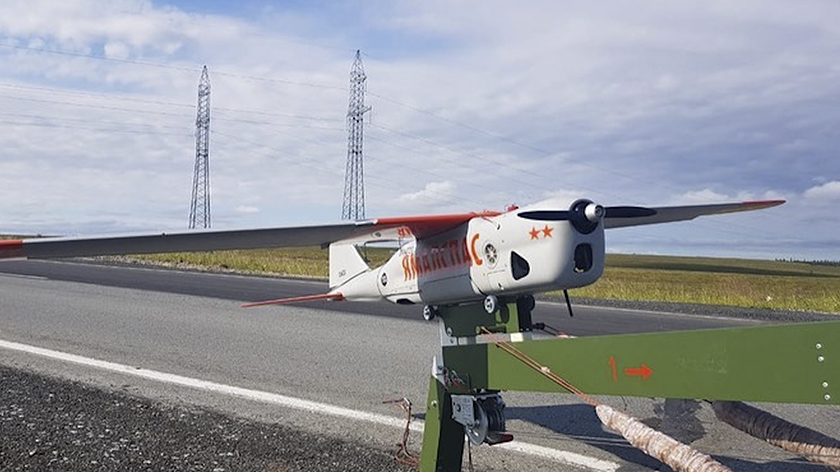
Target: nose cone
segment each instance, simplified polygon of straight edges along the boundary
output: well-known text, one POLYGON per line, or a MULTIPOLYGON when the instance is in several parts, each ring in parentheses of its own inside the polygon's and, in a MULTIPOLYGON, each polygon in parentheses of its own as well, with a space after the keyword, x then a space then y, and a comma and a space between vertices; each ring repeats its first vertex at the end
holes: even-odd
POLYGON ((596 223, 602 219, 605 213, 604 207, 600 205, 593 203, 589 203, 584 210, 584 215, 586 219, 593 223, 596 223))

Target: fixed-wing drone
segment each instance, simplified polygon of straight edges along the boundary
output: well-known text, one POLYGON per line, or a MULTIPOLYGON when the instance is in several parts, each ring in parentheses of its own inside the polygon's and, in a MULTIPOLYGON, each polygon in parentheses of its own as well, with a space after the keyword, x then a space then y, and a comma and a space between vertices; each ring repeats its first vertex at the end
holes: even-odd
POLYGON ((374 219, 323 225, 241 230, 217 230, 114 236, 33 239, 0 241, 0 258, 41 258, 305 246, 329 247, 329 291, 324 294, 252 303, 247 306, 317 300, 386 300, 400 304, 425 304, 425 317, 432 318, 438 307, 483 300, 488 314, 496 310, 499 297, 526 296, 545 291, 575 288, 591 284, 601 276, 604 266, 604 229, 688 220, 707 215, 755 210, 783 204, 783 199, 704 205, 658 207, 614 206, 605 207, 582 198, 563 210, 559 201, 550 200, 522 208, 512 207, 506 211, 374 219), (399 242, 399 248, 384 265, 371 269, 356 247, 361 244, 390 241, 399 242))

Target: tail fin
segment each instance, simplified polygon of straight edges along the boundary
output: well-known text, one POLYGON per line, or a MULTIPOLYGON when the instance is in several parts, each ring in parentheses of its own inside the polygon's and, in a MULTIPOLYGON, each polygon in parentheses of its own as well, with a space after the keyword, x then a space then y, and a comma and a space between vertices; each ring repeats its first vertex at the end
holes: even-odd
POLYGON ((334 243, 329 246, 329 281, 330 291, 363 272, 370 270, 370 268, 358 251, 355 245, 351 243, 334 243))

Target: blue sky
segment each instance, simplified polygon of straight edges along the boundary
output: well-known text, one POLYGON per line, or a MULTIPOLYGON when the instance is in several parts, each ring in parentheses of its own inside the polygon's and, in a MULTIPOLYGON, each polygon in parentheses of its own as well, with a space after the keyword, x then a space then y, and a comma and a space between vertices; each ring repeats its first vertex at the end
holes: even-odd
POLYGON ((340 215, 346 145, 347 82, 355 49, 363 49, 371 110, 365 133, 367 216, 497 209, 556 196, 569 200, 584 196, 605 204, 675 204, 785 197, 786 206, 752 214, 726 216, 657 227, 613 230, 608 235, 609 251, 775 258, 840 259, 840 158, 840 32, 832 19, 840 16, 840 4, 831 1, 649 2, 530 2, 514 7, 507 2, 176 2, 67 0, 9 1, 0 6, 0 231, 63 234, 136 231, 186 227, 192 176, 196 86, 202 64, 209 66, 212 88, 211 184, 214 227, 252 227, 335 221, 340 215))

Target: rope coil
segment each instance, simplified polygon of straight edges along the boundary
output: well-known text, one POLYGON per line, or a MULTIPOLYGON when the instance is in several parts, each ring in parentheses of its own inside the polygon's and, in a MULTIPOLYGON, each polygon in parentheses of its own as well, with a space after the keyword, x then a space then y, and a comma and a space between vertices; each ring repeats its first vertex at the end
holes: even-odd
POLYGON ((417 467, 420 463, 420 459, 416 456, 412 455, 408 448, 408 443, 410 436, 411 410, 412 403, 404 397, 400 399, 390 400, 386 400, 381 403, 386 404, 394 404, 400 407, 405 413, 406 421, 406 425, 402 435, 401 441, 397 444, 397 448, 393 455, 394 459, 398 462, 411 466, 417 467))
POLYGON ((840 470, 840 441, 813 430, 793 424, 762 410, 740 402, 714 401, 712 407, 717 417, 728 424, 750 435, 763 440, 784 450, 803 457, 809 461, 825 465, 836 470, 840 470))

